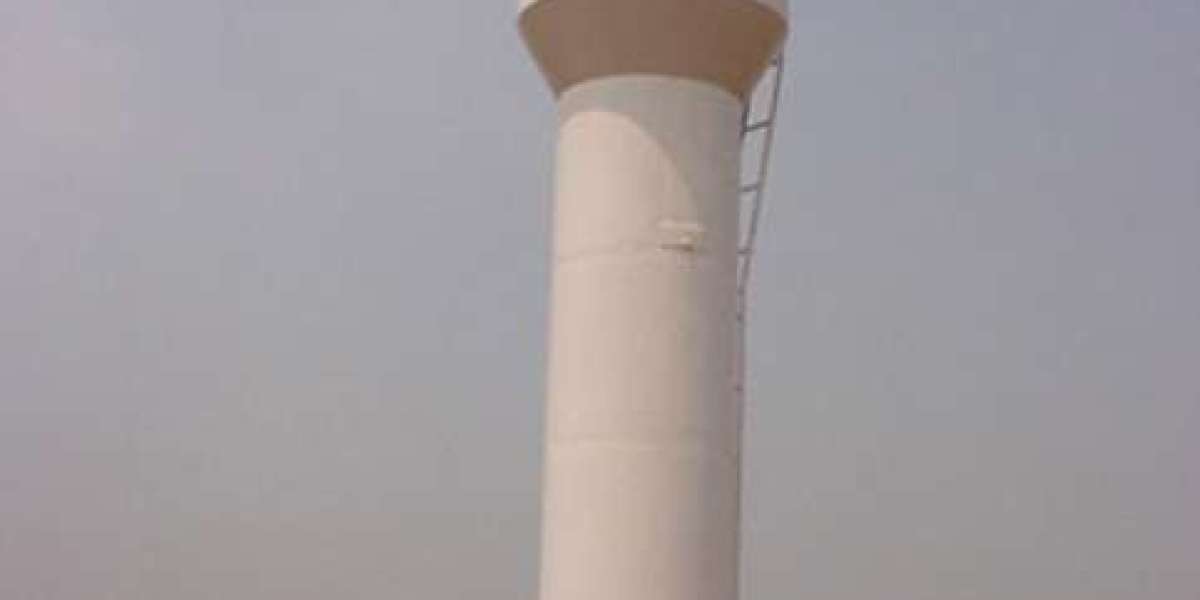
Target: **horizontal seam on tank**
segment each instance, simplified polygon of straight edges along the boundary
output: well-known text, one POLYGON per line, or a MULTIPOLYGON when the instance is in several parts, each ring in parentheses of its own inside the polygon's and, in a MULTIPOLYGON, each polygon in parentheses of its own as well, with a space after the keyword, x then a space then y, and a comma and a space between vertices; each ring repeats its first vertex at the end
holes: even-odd
POLYGON ((617 439, 593 437, 584 437, 580 438, 550 438, 546 440, 547 446, 623 446, 641 450, 665 448, 684 448, 696 450, 698 454, 704 454, 720 457, 735 463, 739 456, 736 451, 714 450, 707 448, 708 444, 692 441, 677 442, 665 441, 659 441, 653 442, 641 440, 617 439))
POLYGON ((671 255, 682 255, 702 259, 712 260, 716 256, 703 245, 694 250, 680 250, 677 244, 667 243, 658 243, 633 246, 624 246, 598 248, 562 254, 557 254, 553 256, 555 262, 559 264, 576 262, 589 259, 671 255))

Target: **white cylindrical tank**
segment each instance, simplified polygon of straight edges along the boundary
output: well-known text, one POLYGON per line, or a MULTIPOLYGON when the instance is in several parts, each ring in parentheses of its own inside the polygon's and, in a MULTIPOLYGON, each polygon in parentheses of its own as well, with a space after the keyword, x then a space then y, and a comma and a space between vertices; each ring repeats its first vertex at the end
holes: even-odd
POLYGON ((737 597, 740 443, 740 412, 733 384, 738 339, 735 306, 740 140, 744 99, 781 42, 786 27, 782 0, 531 0, 522 4, 521 30, 558 97, 560 127, 557 159, 544 480, 541 600, 733 600, 737 597))

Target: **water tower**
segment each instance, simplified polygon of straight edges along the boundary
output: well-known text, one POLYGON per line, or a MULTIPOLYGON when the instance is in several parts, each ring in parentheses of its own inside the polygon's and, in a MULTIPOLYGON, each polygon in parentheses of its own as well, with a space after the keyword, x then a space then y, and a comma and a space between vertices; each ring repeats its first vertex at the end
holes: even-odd
POLYGON ((738 594, 744 302, 782 67, 778 55, 787 27, 786 0, 524 0, 520 7, 520 31, 557 99, 559 123, 555 184, 553 258, 543 490, 541 600, 734 600, 738 594), (772 82, 764 116, 756 116, 751 101, 760 78, 772 82), (758 162, 747 169, 742 147, 757 135, 758 162))

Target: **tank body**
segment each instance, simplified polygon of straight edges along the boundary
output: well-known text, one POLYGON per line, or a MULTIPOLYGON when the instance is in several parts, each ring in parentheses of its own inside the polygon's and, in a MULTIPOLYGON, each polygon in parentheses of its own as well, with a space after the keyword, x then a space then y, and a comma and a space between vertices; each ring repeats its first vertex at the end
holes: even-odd
POLYGON ((540 590, 542 600, 733 600, 737 597, 741 412, 734 386, 737 345, 736 297, 740 139, 744 99, 781 43, 787 25, 781 0, 534 0, 521 3, 521 30, 557 98, 559 116, 544 467, 540 590))

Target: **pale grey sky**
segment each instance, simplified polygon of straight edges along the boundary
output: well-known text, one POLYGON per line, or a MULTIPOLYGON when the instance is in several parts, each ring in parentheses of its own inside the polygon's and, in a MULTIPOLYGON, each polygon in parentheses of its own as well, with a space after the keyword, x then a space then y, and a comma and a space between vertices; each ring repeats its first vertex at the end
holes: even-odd
MULTIPOLYGON (((516 38, 513 2, 8 0, 0 4, 0 598, 17 600, 120 599, 533 598, 535 591, 539 447, 553 104, 516 38)), ((1200 594, 1200 5, 1192 0, 1051 0, 978 3, 879 1, 794 3, 787 89, 754 293, 743 595, 747 599, 1195 600, 1200 594)))

